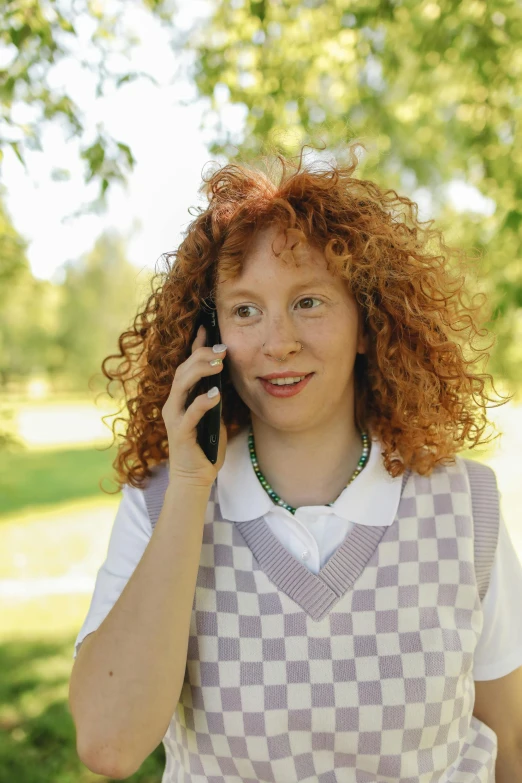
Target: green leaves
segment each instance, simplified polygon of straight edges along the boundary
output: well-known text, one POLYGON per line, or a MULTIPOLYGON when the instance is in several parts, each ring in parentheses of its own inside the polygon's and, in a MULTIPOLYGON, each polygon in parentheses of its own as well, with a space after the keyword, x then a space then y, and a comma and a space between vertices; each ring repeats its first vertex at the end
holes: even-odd
MULTIPOLYGON (((232 160, 247 160, 265 153, 266 146, 294 156, 303 142, 318 140, 341 157, 344 144, 358 137, 371 153, 362 162, 359 174, 412 196, 419 187, 429 188, 438 225, 451 234, 460 229, 456 241, 467 249, 484 248, 482 268, 492 284, 491 301, 506 313, 517 310, 522 283, 516 264, 521 255, 520 224, 522 217, 522 34, 522 5, 498 0, 489 4, 482 0, 355 0, 349 3, 291 0, 269 3, 220 1, 206 24, 198 26, 188 43, 195 60, 194 77, 199 93, 212 99, 211 123, 218 128, 209 152, 232 160), (497 204, 494 216, 464 219, 465 205, 451 206, 444 187, 455 178, 466 181, 497 204), (246 106, 245 126, 231 145, 228 127, 215 122, 229 103, 246 106), (230 98, 222 105, 214 99, 225 84, 230 98), (503 283, 510 268, 508 306, 503 283)), ((511 378, 520 376, 520 364, 508 367, 511 378)), ((508 320, 494 327, 503 329, 508 320)))
POLYGON ((86 182, 96 179, 100 180, 100 191, 98 199, 99 204, 103 203, 105 193, 112 181, 117 180, 121 182, 125 182, 125 170, 132 170, 136 161, 129 146, 122 142, 117 141, 100 133, 93 144, 81 150, 80 155, 87 163, 86 182))
MULTIPOLYGON (((144 76, 156 84, 155 78, 142 72, 112 73, 108 63, 111 50, 129 49, 135 41, 130 33, 125 39, 121 22, 125 9, 123 3, 114 14, 107 12, 105 4, 95 0, 79 0, 74 5, 68 2, 58 4, 56 0, 10 0, 4 3, 0 17, 0 43, 6 52, 12 51, 11 63, 0 72, 0 102, 2 122, 0 126, 0 161, 6 147, 11 148, 21 163, 25 166, 25 149, 41 149, 41 132, 45 122, 52 122, 59 118, 65 119, 75 135, 81 137, 84 132, 83 119, 80 108, 66 88, 55 85, 52 75, 53 67, 66 57, 72 56, 98 77, 97 94, 102 96, 106 83, 119 87, 144 76), (98 51, 97 61, 89 62, 81 58, 77 30, 75 24, 83 9, 83 16, 89 15, 96 24, 89 43, 98 51), (13 107, 19 101, 39 113, 36 119, 24 124, 16 121, 13 107)), ((91 206, 99 209, 103 205, 106 192, 114 180, 125 182, 127 173, 134 168, 135 160, 128 145, 100 132, 98 140, 82 149, 81 156, 86 162, 86 182, 99 179, 100 185, 99 199, 91 206)), ((133 0, 164 19, 163 0, 133 0)))

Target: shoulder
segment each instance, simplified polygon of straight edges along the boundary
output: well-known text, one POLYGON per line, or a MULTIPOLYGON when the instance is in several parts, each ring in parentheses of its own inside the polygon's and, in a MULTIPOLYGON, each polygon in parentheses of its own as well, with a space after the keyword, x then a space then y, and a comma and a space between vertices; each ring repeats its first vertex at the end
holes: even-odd
POLYGON ((454 489, 468 492, 471 497, 474 520, 498 520, 500 512, 500 496, 496 473, 492 467, 477 460, 456 456, 455 465, 461 478, 460 483, 465 480, 465 487, 458 487, 459 479, 451 477, 449 482, 454 489))
POLYGON ((149 469, 152 475, 146 478, 143 485, 142 490, 153 484, 157 482, 164 477, 169 475, 168 471, 169 465, 168 459, 163 461, 150 467, 149 469))
POLYGON ((487 476, 496 483, 496 474, 493 468, 480 460, 464 457, 457 455, 455 459, 457 464, 461 465, 469 475, 474 475, 487 476))
POLYGON ((496 474, 493 468, 483 462, 456 454, 453 460, 437 465, 431 473, 432 480, 436 484, 442 481, 448 482, 452 491, 478 493, 485 492, 493 497, 498 496, 498 486, 496 474))

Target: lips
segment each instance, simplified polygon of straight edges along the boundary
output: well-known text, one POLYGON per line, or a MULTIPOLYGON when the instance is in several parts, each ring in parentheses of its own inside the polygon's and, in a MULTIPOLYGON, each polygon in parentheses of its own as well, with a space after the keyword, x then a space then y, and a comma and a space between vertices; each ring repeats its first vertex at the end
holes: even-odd
POLYGON ((271 383, 267 380, 260 378, 261 383, 267 393, 274 397, 283 398, 292 397, 298 394, 306 387, 314 373, 310 373, 304 377, 301 381, 290 384, 284 384, 280 385, 271 383))
POLYGON ((267 381, 277 379, 283 379, 301 377, 306 377, 313 373, 305 373, 301 372, 287 371, 288 372, 270 374, 266 376, 260 376, 259 379, 267 381))

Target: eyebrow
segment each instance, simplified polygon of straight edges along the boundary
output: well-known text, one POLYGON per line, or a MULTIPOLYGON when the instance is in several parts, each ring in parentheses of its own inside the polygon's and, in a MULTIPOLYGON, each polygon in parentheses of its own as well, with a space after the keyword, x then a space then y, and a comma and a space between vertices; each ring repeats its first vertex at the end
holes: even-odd
MULTIPOLYGON (((320 277, 314 277, 307 280, 296 283, 290 287, 290 291, 294 291, 315 286, 328 287, 332 285, 330 281, 320 277)), ((255 296, 259 291, 250 290, 246 288, 234 289, 227 291, 222 295, 224 300, 231 298, 255 296)))

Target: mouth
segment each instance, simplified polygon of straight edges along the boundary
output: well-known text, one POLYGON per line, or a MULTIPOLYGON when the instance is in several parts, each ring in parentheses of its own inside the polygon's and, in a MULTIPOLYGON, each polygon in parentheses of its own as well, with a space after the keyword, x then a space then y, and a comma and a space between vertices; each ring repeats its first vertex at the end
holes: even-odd
POLYGON ((273 373, 266 376, 259 376, 259 379, 268 381, 276 379, 288 379, 301 378, 314 373, 310 373, 306 374, 302 372, 297 372, 289 370, 291 371, 277 373, 273 373))
POLYGON ((291 380, 293 381, 298 379, 298 378, 302 379, 312 374, 312 373, 304 374, 306 373, 294 373, 291 372, 287 373, 278 373, 260 377, 260 380, 268 381, 279 380, 284 380, 286 381, 291 380))
MULTIPOLYGON (((271 396, 280 397, 288 397, 296 395, 305 388, 314 374, 315 373, 310 373, 302 377, 300 381, 292 383, 282 384, 278 384, 272 383, 265 378, 259 378, 260 381, 263 387, 271 396)), ((293 376, 285 376, 289 378, 293 376)))

